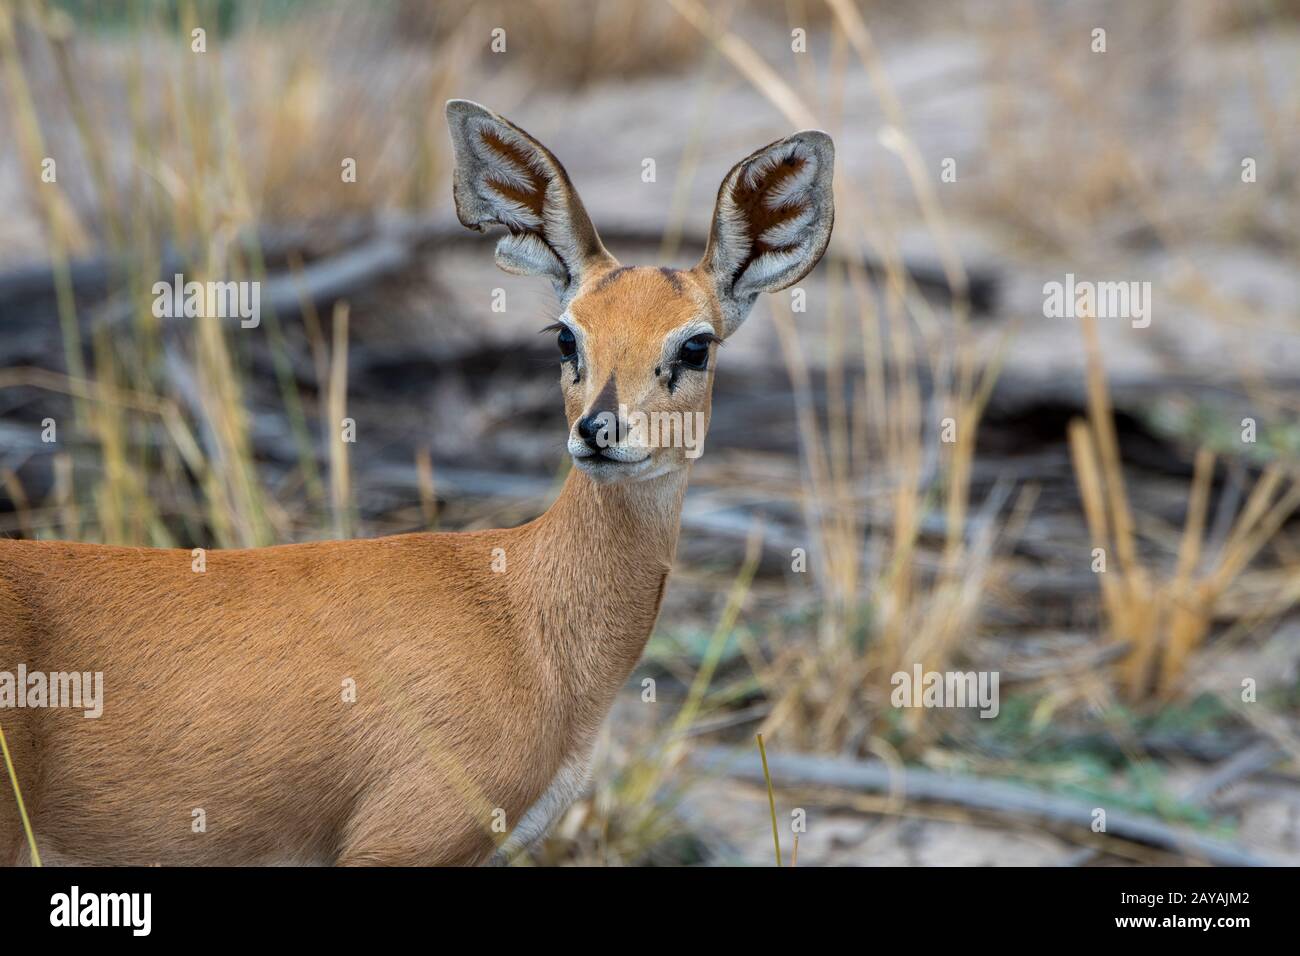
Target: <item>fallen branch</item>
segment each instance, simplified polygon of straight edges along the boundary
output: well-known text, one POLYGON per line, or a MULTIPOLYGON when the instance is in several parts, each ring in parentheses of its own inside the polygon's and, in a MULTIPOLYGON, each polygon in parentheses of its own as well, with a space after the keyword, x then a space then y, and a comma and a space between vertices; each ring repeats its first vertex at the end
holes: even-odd
POLYGON ((1184 801, 1193 805, 1205 804, 1221 791, 1272 767, 1287 757, 1287 752, 1269 740, 1264 740, 1224 761, 1190 788, 1184 796, 1184 801))
MULTIPOLYGON (((772 775, 780 786, 822 786, 869 793, 897 793, 900 797, 951 804, 1000 814, 1037 818, 1054 824, 1090 828, 1094 808, 1083 801, 1044 793, 1002 781, 968 778, 916 768, 893 770, 880 761, 863 762, 801 754, 769 754, 768 761, 772 775)), ((1264 866, 1280 864, 1227 843, 1138 814, 1117 810, 1106 811, 1106 834, 1170 850, 1220 866, 1264 866)), ((692 767, 762 784, 763 772, 750 753, 723 748, 701 748, 688 755, 692 767)))

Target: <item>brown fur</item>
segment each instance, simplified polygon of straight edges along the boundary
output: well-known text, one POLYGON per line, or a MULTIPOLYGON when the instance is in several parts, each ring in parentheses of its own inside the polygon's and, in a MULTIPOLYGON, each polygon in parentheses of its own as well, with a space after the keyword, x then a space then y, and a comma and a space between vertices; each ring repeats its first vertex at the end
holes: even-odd
MULTIPOLYGON (((569 753, 588 745, 651 632, 675 544, 679 478, 666 508, 649 507, 657 490, 637 485, 598 486, 575 472, 555 505, 539 520, 514 530, 420 535, 209 553, 205 573, 193 572, 188 551, 116 548, 66 543, 0 541, 0 669, 104 671, 104 714, 97 720, 68 709, 23 709, 2 714, 40 848, 49 858, 112 864, 233 864, 331 860, 347 863, 460 863, 480 861, 492 850, 491 811, 499 806, 513 823, 542 792, 569 753), (191 833, 192 809, 206 810, 207 833, 191 833), (357 703, 342 701, 342 681, 351 676, 357 683, 357 703), (491 570, 497 547, 505 550, 507 570, 491 570)), ((0 801, 0 854, 13 863, 26 845, 10 800, 0 801)))

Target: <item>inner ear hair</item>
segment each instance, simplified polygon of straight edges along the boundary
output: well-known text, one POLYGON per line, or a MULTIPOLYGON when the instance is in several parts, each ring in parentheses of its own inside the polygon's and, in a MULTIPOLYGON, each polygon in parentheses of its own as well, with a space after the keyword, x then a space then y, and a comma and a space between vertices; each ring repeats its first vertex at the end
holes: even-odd
POLYGON ((697 268, 712 282, 723 309, 725 333, 729 335, 743 321, 759 292, 779 291, 799 281, 816 265, 829 243, 834 217, 832 186, 834 151, 832 139, 822 131, 803 131, 759 149, 732 168, 720 187, 706 252, 697 268))
POLYGON ((602 243, 564 169, 552 153, 528 133, 481 105, 465 100, 449 100, 446 109, 455 162, 453 190, 458 219, 468 228, 484 232, 488 226, 501 225, 509 231, 497 244, 496 261, 501 268, 514 274, 543 275, 551 279, 563 304, 573 296, 588 271, 614 262, 602 243))

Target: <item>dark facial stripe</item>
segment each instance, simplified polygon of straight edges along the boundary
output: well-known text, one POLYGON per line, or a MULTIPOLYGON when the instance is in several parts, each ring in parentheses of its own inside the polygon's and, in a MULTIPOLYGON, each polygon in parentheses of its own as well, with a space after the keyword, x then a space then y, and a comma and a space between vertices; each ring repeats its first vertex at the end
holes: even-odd
POLYGON ((617 414, 618 408, 617 393, 615 375, 611 372, 609 379, 605 383, 590 409, 589 414, 594 415, 607 411, 617 414))

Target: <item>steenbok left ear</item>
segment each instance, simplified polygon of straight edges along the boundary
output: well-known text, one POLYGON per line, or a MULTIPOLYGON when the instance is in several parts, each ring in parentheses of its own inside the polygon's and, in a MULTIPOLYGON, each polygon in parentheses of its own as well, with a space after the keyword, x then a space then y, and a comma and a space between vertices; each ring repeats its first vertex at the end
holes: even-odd
POLYGON ((497 114, 472 101, 452 99, 445 106, 455 160, 454 197, 458 218, 465 227, 483 232, 488 225, 504 225, 509 232, 496 246, 496 264, 513 274, 544 275, 551 279, 563 305, 575 294, 588 270, 617 263, 603 246, 563 166, 548 149, 523 130, 497 114))
POLYGON ((815 266, 829 243, 834 217, 832 189, 834 145, 825 132, 807 129, 764 147, 737 164, 724 180, 719 191, 707 248, 695 270, 713 283, 723 310, 724 335, 730 335, 744 320, 759 293, 782 290, 800 280, 815 266))

